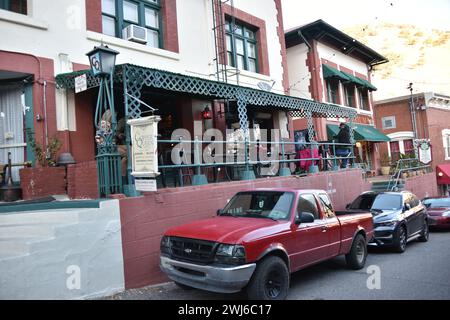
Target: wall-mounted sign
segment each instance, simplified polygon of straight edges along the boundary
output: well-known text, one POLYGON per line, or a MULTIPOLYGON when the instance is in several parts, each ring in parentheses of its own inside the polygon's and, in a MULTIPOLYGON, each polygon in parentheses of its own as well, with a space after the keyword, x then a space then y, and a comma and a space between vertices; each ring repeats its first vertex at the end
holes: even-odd
POLYGON ((419 161, 424 164, 430 164, 432 161, 432 148, 429 142, 427 141, 419 141, 418 145, 418 149, 419 161))
POLYGON ((158 123, 162 119, 158 116, 153 116, 127 121, 131 127, 132 151, 132 175, 137 178, 154 178, 159 175, 158 168, 157 140, 158 130, 158 123))
POLYGON ((135 186, 137 191, 148 192, 156 192, 157 190, 157 183, 155 179, 136 179, 135 182, 135 186))
POLYGON ((86 74, 79 76, 75 78, 75 93, 79 93, 87 90, 87 78, 86 74))

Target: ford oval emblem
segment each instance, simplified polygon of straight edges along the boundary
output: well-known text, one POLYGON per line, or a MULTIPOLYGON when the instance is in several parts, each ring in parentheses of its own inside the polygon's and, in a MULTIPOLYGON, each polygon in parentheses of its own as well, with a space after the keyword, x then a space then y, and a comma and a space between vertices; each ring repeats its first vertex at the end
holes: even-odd
POLYGON ((185 251, 184 249, 185 253, 190 254, 192 253, 192 250, 190 249, 185 249, 185 251))

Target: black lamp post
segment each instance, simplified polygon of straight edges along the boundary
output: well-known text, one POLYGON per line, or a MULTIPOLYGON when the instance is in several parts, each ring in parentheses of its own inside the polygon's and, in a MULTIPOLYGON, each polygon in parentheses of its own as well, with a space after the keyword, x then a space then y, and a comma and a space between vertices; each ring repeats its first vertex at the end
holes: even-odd
POLYGON ((97 130, 96 135, 96 139, 98 151, 97 160, 99 187, 100 196, 106 196, 117 193, 122 193, 121 159, 115 142, 117 123, 114 99, 114 90, 113 86, 114 80, 114 71, 118 52, 109 48, 102 43, 99 47, 96 47, 87 54, 89 58, 93 76, 100 78, 100 84, 95 116, 95 123, 97 130))

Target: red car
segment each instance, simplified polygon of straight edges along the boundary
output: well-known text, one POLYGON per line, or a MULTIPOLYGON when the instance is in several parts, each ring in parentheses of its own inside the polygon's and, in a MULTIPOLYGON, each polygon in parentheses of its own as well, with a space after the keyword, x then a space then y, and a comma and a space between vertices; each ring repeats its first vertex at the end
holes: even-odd
POLYGON ((435 229, 441 229, 450 228, 450 197, 445 198, 426 198, 421 201, 427 208, 428 215, 429 217, 428 221, 430 228, 435 229))
POLYGON ((160 267, 174 282, 182 287, 191 287, 219 293, 233 293, 246 289, 249 298, 258 300, 283 299, 287 297, 291 273, 328 259, 341 255, 345 255, 348 266, 353 269, 360 269, 364 267, 367 255, 367 244, 374 236, 372 216, 370 212, 336 216, 327 193, 320 190, 271 189, 257 189, 236 194, 229 202, 223 210, 219 210, 218 217, 199 221, 173 228, 167 231, 161 241, 160 267))

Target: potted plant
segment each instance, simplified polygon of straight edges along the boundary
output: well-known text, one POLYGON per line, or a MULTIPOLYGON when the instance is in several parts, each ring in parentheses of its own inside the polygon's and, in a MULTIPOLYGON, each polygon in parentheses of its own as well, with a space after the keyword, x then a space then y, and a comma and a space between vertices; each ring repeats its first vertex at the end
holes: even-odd
POLYGON ((390 168, 391 163, 391 159, 387 153, 383 153, 380 160, 381 168, 381 174, 385 176, 388 176, 390 172, 391 166, 390 168))
POLYGON ((23 199, 26 200, 40 198, 48 196, 66 194, 66 172, 64 167, 57 167, 57 155, 62 145, 61 141, 56 137, 51 137, 46 148, 44 148, 41 144, 36 142, 33 134, 27 131, 29 144, 34 152, 36 160, 36 166, 34 167, 21 169, 20 174, 21 185, 23 194, 23 199))

